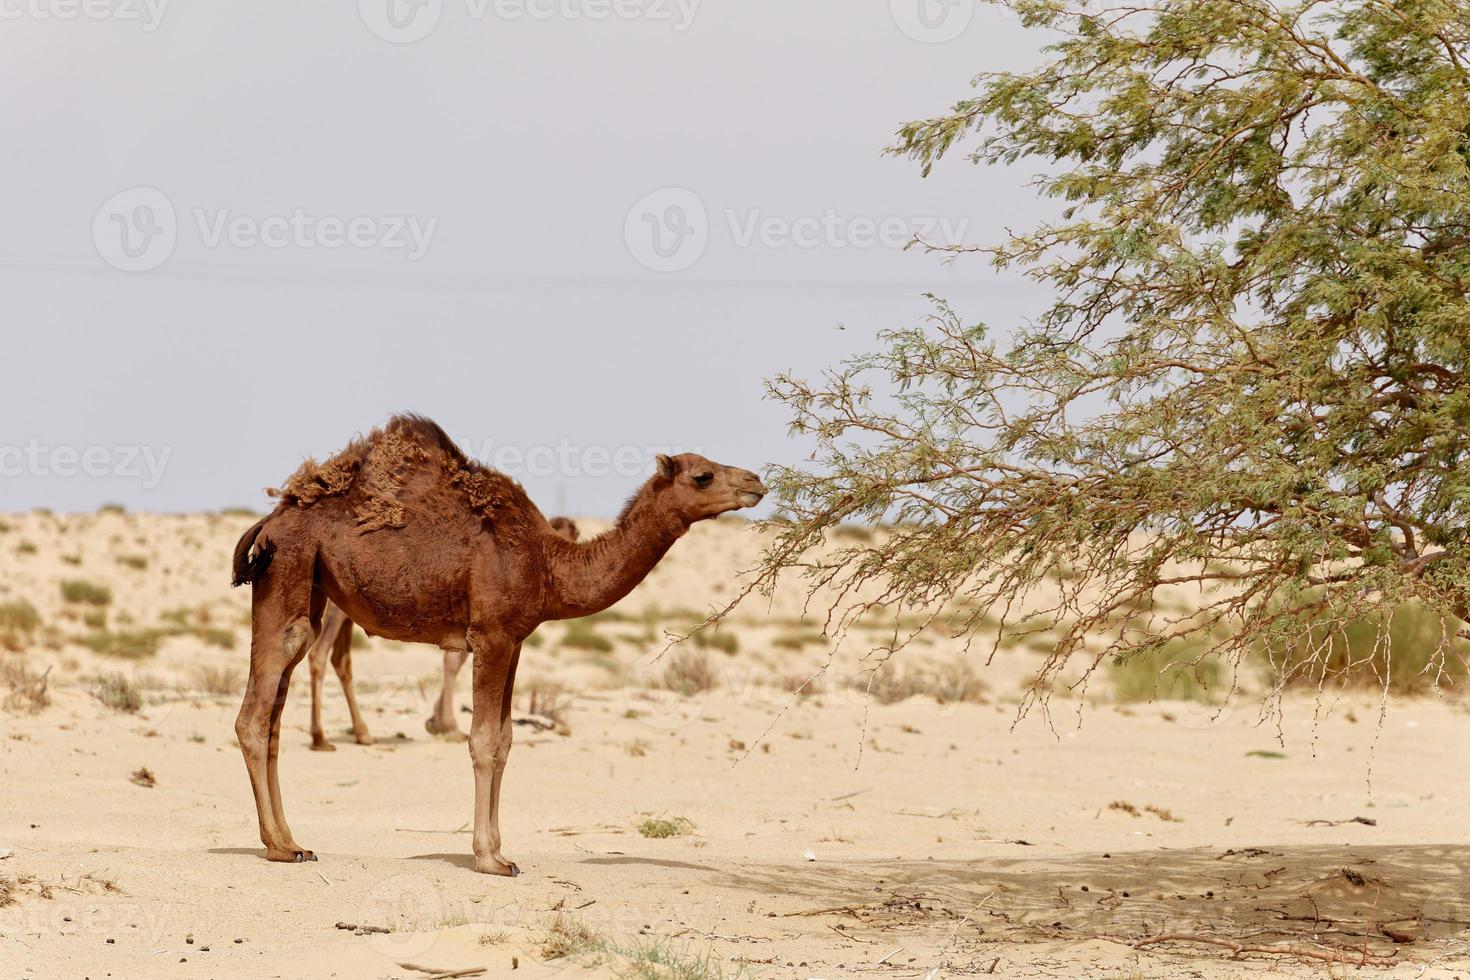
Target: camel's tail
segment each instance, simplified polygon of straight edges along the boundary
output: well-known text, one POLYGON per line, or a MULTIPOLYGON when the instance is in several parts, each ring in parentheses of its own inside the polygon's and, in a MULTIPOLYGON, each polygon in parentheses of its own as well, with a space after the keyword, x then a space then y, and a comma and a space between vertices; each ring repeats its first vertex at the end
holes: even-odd
POLYGON ((260 547, 256 548, 256 542, 269 518, 264 518, 245 532, 236 545, 233 557, 233 586, 239 586, 254 582, 269 566, 275 546, 268 539, 261 542, 260 547))

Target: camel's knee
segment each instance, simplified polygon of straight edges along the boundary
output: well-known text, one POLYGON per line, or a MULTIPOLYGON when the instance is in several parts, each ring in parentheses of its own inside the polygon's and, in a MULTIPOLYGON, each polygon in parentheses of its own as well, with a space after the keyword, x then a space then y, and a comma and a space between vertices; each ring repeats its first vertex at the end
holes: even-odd
POLYGON ((266 758, 269 746, 268 733, 251 712, 247 706, 240 712, 235 724, 237 739, 242 751, 248 760, 262 760, 266 758))
POLYGON ((504 766, 504 759, 509 750, 509 746, 499 731, 493 728, 472 728, 469 740, 469 745, 472 762, 477 770, 486 770, 504 766))

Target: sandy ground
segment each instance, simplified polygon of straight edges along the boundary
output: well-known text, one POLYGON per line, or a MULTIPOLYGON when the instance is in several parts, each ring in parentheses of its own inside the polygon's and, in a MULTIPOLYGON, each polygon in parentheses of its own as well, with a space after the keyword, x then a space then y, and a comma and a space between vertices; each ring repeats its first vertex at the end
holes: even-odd
MULTIPOLYGON (((507 852, 527 873, 511 881, 470 871, 471 770, 464 744, 428 736, 421 726, 437 687, 437 651, 373 641, 356 653, 361 699, 378 744, 353 745, 334 678, 325 705, 337 752, 307 752, 307 684, 299 671, 286 719, 281 779, 295 837, 322 859, 301 867, 264 862, 232 724, 239 697, 227 691, 246 661, 245 593, 224 588, 226 552, 247 518, 9 515, 0 534, 0 602, 28 600, 42 619, 14 653, 32 670, 52 669, 47 708, 0 710, 0 854, 11 903, 0 908, 0 977, 432 977, 434 971, 486 968, 486 976, 756 976, 1253 977, 1257 976, 1470 977, 1470 711, 1462 701, 1394 700, 1382 720, 1373 698, 1338 700, 1323 718, 1309 699, 1289 700, 1278 728, 1247 696, 1220 712, 1189 704, 1054 700, 1051 724, 1038 712, 1015 725, 1020 684, 1039 659, 1026 649, 1006 650, 978 674, 988 689, 974 701, 941 704, 927 692, 884 706, 837 682, 861 666, 840 661, 818 695, 795 699, 784 688, 827 657, 820 644, 792 646, 791 601, 742 614, 736 652, 708 651, 716 689, 682 698, 655 685, 665 664, 646 628, 729 597, 735 571, 759 543, 736 521, 699 528, 625 605, 628 618, 597 623, 612 651, 577 648, 557 626, 525 658, 522 689, 563 684, 563 731, 520 725, 502 802, 507 852), (198 629, 166 637, 153 655, 80 642, 91 632, 200 621, 237 635, 233 650, 198 629), (1182 939, 1137 945, 1162 934, 1386 960, 1363 968, 1274 953, 1243 953, 1182 939), (113 711, 95 697, 97 674, 126 675, 147 692, 140 712, 113 711), (556 929, 587 929, 598 949, 550 959, 546 943, 556 929), (95 608, 60 598, 65 578, 109 585, 113 597, 95 608), (683 833, 661 840, 638 833, 646 819, 675 820, 683 833), (156 785, 132 781, 146 767, 156 785)), ((933 640, 912 650, 915 664, 954 658, 953 644, 933 640)))

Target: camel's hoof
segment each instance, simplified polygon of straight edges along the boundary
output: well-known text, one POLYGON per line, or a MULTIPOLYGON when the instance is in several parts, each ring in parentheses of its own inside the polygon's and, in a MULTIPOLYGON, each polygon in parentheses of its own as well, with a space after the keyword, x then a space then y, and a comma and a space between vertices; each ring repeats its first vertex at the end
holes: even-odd
POLYGON ((329 752, 336 751, 336 746, 325 741, 315 742, 310 747, 312 751, 329 752))
POLYGON ((513 862, 502 862, 491 859, 484 861, 477 860, 475 870, 480 873, 508 877, 518 877, 523 873, 518 865, 513 862))
POLYGON ((266 853, 267 860, 274 862, 289 863, 296 863, 315 862, 317 858, 313 851, 305 850, 275 850, 268 847, 266 853))
POLYGON ((363 746, 371 746, 375 744, 375 738, 368 734, 356 735, 355 739, 357 744, 363 746))

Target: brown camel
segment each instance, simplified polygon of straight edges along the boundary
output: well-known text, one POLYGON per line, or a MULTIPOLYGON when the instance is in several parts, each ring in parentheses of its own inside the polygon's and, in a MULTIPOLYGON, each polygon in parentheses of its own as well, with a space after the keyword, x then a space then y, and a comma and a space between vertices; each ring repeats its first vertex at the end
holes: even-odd
POLYGON ((301 862, 316 856, 296 843, 285 819, 278 775, 281 718, 292 672, 314 640, 329 600, 370 633, 401 641, 446 645, 460 637, 473 659, 473 713, 469 744, 475 779, 473 851, 476 871, 513 876, 520 870, 502 855, 498 808, 501 784, 512 741, 510 703, 522 641, 542 622, 581 617, 606 609, 629 593, 694 523, 758 503, 766 490, 755 473, 717 464, 695 454, 659 457, 655 474, 628 503, 612 530, 587 542, 571 542, 556 533, 516 482, 467 458, 436 424, 419 416, 398 416, 321 465, 309 460, 288 482, 273 513, 244 533, 234 551, 234 583, 253 583, 251 671, 236 728, 255 798, 261 838, 268 860, 301 862))
MULTIPOLYGON (((336 604, 329 601, 326 606, 320 631, 307 656, 311 680, 311 748, 315 751, 335 751, 335 746, 326 739, 321 720, 321 701, 328 658, 342 687, 350 712, 355 740, 359 745, 371 745, 374 741, 358 709, 352 678, 351 644, 354 624, 336 604)), ((458 672, 467 657, 463 642, 456 642, 443 650, 443 678, 440 695, 433 712, 424 727, 432 734, 454 734, 461 738, 454 714, 453 691, 458 672)), ((578 540, 579 530, 574 521, 565 517, 553 517, 549 522, 551 529, 570 541, 578 540)))

